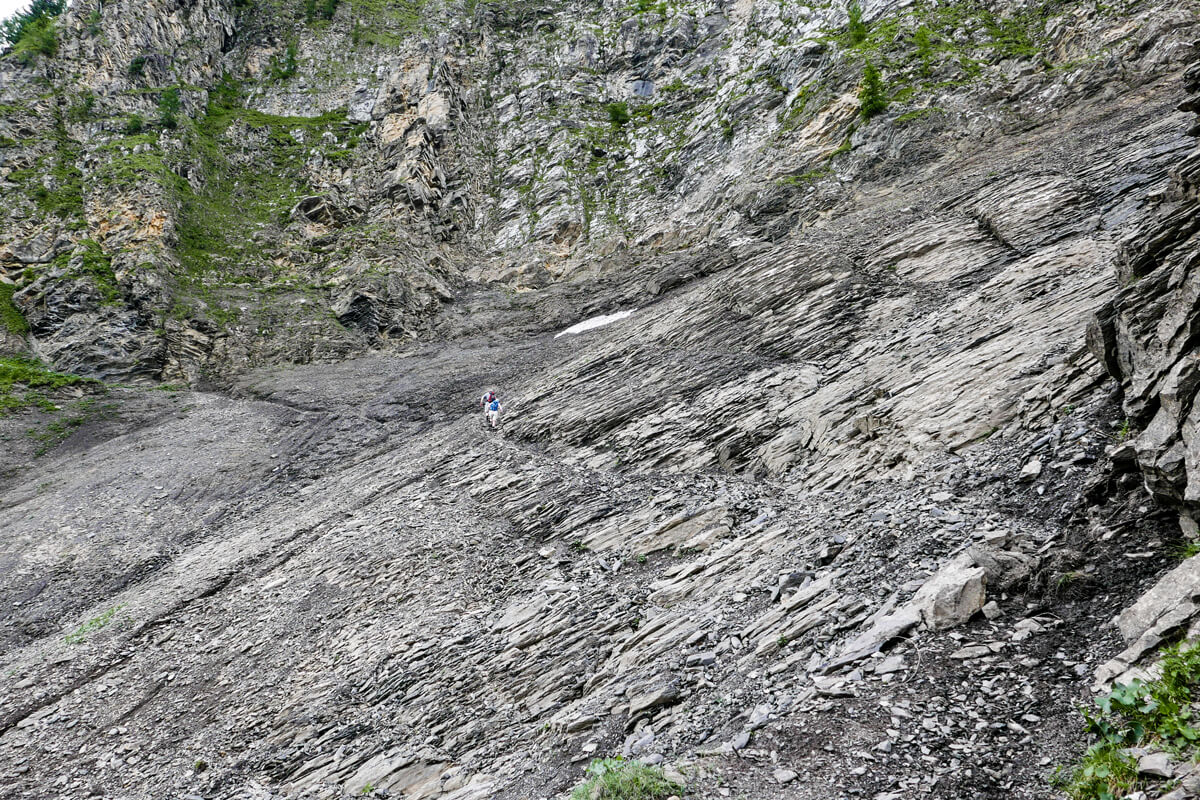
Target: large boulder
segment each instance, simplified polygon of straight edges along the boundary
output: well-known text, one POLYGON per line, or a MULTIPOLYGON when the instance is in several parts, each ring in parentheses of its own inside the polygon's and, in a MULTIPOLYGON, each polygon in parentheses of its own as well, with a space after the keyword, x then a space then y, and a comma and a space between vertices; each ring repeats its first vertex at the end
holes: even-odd
POLYGON ((919 589, 910 604, 918 610, 924 623, 930 628, 936 630, 948 629, 966 621, 984 606, 986 594, 987 570, 974 564, 974 560, 969 553, 963 553, 946 564, 919 589))

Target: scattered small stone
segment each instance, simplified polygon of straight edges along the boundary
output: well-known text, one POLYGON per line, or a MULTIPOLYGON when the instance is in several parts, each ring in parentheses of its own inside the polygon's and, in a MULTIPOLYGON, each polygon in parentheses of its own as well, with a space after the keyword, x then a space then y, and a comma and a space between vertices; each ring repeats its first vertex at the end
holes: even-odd
POLYGON ((968 660, 990 655, 993 651, 986 645, 972 645, 961 648, 953 653, 949 657, 960 660, 968 660))
POLYGON ((1138 773, 1168 779, 1172 778, 1175 773, 1168 754, 1161 752, 1156 752, 1142 756, 1138 761, 1138 773))
POLYGON ((1031 482, 1037 479, 1042 474, 1042 463, 1039 459, 1035 458, 1027 462, 1020 471, 1018 479, 1024 482, 1031 482))
POLYGON ((906 665, 903 657, 898 655, 894 655, 885 658, 875 665, 874 669, 875 675, 883 675, 897 672, 905 668, 906 665))

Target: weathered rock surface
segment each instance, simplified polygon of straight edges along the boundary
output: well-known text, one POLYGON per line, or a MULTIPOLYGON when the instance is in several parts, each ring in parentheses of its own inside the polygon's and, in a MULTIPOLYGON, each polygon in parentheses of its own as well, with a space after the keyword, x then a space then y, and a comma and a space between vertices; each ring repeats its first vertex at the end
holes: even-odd
POLYGON ((1127 9, 1066 4, 1037 13, 955 6, 948 24, 925 4, 873 3, 866 10, 869 46, 853 43, 844 8, 755 3, 421 6, 422 30, 403 8, 344 3, 321 21, 297 8, 202 2, 180 8, 117 2, 65 12, 58 57, 0 64, 0 275, 22 320, 2 345, 111 382, 107 396, 53 395, 48 409, 0 417, 0 796, 339 798, 370 793, 455 800, 562 796, 592 758, 619 754, 662 765, 699 797, 1046 798, 1046 773, 1083 749, 1073 709, 1092 683, 1144 668, 1159 642, 1196 626, 1194 558, 1176 567, 1173 549, 1192 511, 1196 210, 1195 95, 1195 4, 1158 2, 1127 9), (879 53, 896 96, 882 115, 863 120, 859 95, 865 52, 879 53), (501 432, 482 428, 473 403, 485 387, 500 389, 507 411, 501 432), (915 25, 952 25, 927 64, 912 43, 915 25), (159 117, 175 89, 180 104, 174 126, 159 117), (157 378, 189 383, 163 391, 133 388, 157 378))
MULTIPOLYGON (((1200 494, 1200 484, 1194 479, 1199 462, 1192 407, 1197 388, 1196 371, 1197 357, 1195 337, 1197 247, 1200 223, 1200 148, 1193 148, 1171 166, 1169 182, 1160 189, 1160 205, 1152 219, 1132 230, 1122 241, 1117 267, 1122 288, 1098 314, 1089 339, 1093 350, 1122 386, 1127 417, 1123 432, 1132 434, 1131 444, 1148 489, 1161 499, 1179 505, 1190 518, 1200 494)), ((1185 89, 1192 95, 1179 105, 1183 110, 1200 111, 1200 65, 1192 65, 1185 74, 1185 89)))

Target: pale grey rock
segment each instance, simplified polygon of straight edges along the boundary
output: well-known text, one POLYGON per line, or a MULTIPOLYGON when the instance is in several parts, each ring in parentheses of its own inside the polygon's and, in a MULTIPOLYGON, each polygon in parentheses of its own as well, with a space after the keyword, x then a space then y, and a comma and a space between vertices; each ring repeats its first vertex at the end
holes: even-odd
POLYGON ((1023 588, 1028 582, 1039 565, 1039 558, 1013 550, 1000 550, 985 544, 971 545, 965 551, 974 565, 983 568, 986 573, 986 585, 989 590, 995 593, 1007 592, 1023 588))
POLYGON ((780 768, 773 771, 773 777, 776 783, 781 785, 785 785, 793 781, 799 776, 794 770, 780 768))
POLYGON ((1138 758, 1137 768, 1139 773, 1163 779, 1170 779, 1176 774, 1168 754, 1160 752, 1143 755, 1138 758))
POLYGON ((885 645, 906 633, 921 623, 922 619, 921 611, 913 605, 908 605, 875 621, 867 630, 857 635, 846 643, 837 657, 825 669, 832 670, 868 657, 877 652, 885 645))
POLYGON ((1040 477, 1042 470, 1042 462, 1037 459, 1030 459, 1021 469, 1017 479, 1024 481, 1033 481, 1040 477))
POLYGON ((760 704, 753 708, 747 718, 746 727, 746 731, 753 731, 763 727, 770 720, 775 716, 775 710, 770 704, 760 704))
POLYGON ((959 649, 951 653, 950 657, 959 660, 969 660, 991 655, 993 651, 986 645, 971 645, 959 649))
POLYGON ((1193 556, 1165 575, 1133 604, 1112 619, 1128 645, 1126 649, 1097 669, 1095 675, 1096 687, 1105 687, 1135 669, 1143 657, 1189 626, 1200 613, 1200 558, 1193 556))
POLYGON ((907 667, 904 657, 897 655, 884 658, 874 665, 873 670, 876 675, 884 675, 899 672, 907 667))
POLYGON ((674 684, 670 684, 639 693, 630 698, 630 716, 637 716, 643 712, 678 702, 680 698, 680 691, 674 684))
MULTIPOLYGON (((51 125, 88 89, 100 107, 95 120, 65 123, 85 179, 85 215, 60 222, 6 185, 0 274, 24 274, 6 243, 38 241, 34 274, 14 298, 34 329, 12 346, 97 375, 186 380, 221 389, 144 402, 147 413, 85 429, 48 458, 34 458, 22 421, 2 417, 4 663, 29 684, 0 691, 0 714, 20 744, 0 756, 24 795, 82 793, 53 781, 78 767, 108 795, 180 793, 178 752, 225 753, 204 779, 235 797, 353 795, 369 780, 407 797, 497 798, 564 781, 561 753, 595 754, 633 716, 630 746, 666 758, 728 735, 729 715, 794 694, 796 707, 821 716, 830 749, 804 766, 815 784, 861 777, 861 709, 911 685, 811 674, 829 660, 840 669, 910 635, 905 653, 930 653, 920 608, 899 603, 997 511, 1020 542, 1053 542, 1059 510, 1101 445, 1084 445, 1062 414, 1096 422, 1102 375, 1079 345, 1092 310, 1119 294, 1178 292, 1170 315, 1143 308, 1134 336, 1168 321, 1149 357, 1186 355, 1188 282, 1115 278, 1116 241, 1177 200, 1160 192, 1183 151, 1175 86, 1192 20, 1160 2, 1125 13, 1086 10, 1045 20, 1048 58, 981 59, 974 84, 943 64, 936 114, 901 121, 907 105, 863 122, 853 60, 827 32, 844 26, 845 7, 672 7, 664 18, 610 2, 585 11, 505 4, 423 8, 422 30, 390 29, 384 44, 351 39, 365 11, 342 4, 332 20, 296 27, 298 74, 277 78, 288 33, 259 9, 200 0, 180 7, 77 4, 61 19, 60 57, 28 68, 0 61, 0 171, 52 158, 51 125), (249 110, 290 116, 343 108, 366 126, 286 124, 277 133, 297 149, 297 182, 224 269, 193 270, 178 263, 186 197, 220 176, 209 161, 250 158, 270 144, 267 130, 236 121, 203 154, 190 151, 191 122, 138 139, 136 155, 166 166, 183 199, 153 179, 115 190, 101 178, 129 113, 154 113, 155 87, 178 84, 193 121, 222 71, 245 80, 249 110), (1065 479, 1042 484, 1049 513, 1012 515, 1011 479, 1032 453, 1065 479), (498 385, 514 412, 503 435, 479 437, 476 383, 498 385), (119 304, 70 262, 85 237, 111 255, 119 304), (552 334, 598 314, 637 308, 628 320, 557 341, 552 334), (617 99, 644 113, 614 133, 603 105, 617 99), (114 622, 72 646, 62 636, 117 607, 114 622), (166 737, 185 699, 204 727, 166 737), (75 719, 114 720, 111 746, 75 719), (787 129, 788 110, 802 94, 812 106, 787 129), (148 73, 135 82, 127 66, 144 48, 148 73), (804 187, 790 181, 821 166, 831 173, 804 187), (563 750, 568 728, 594 742, 563 750), (680 687, 676 700, 655 694, 668 678, 680 687), (826 702, 854 691, 864 703, 826 702)), ((998 706, 1062 690, 1025 656, 1044 645, 1077 670, 1096 655, 1047 623, 1035 644, 984 662, 921 673, 921 702, 892 706, 897 756, 878 765, 895 797, 931 794, 944 764, 919 760, 915 736, 946 737, 980 793, 1032 793, 1025 770, 994 780, 987 753, 1031 754, 998 706), (1011 660, 999 682, 973 674, 1011 660), (975 731, 962 709, 998 719, 975 731)), ((1122 464, 1149 462, 1156 491, 1186 472, 1190 373, 1157 376, 1144 407, 1170 412, 1122 464)), ((988 592, 1033 565, 988 551, 962 569, 984 571, 988 592)), ((749 792, 769 796, 774 762, 741 759, 749 792)), ((974 604, 962 591, 944 602, 953 618, 974 604)), ((872 21, 899 10, 887 3, 867 9, 872 21)))
POLYGON ((1179 608, 1181 603, 1188 603, 1200 596, 1200 558, 1193 557, 1186 560, 1162 577, 1149 591, 1144 594, 1131 606, 1116 617, 1114 621, 1126 642, 1132 642, 1149 630, 1166 614, 1179 608))
POLYGON ((983 568, 971 566, 973 558, 966 554, 952 560, 943 567, 921 587, 911 601, 911 605, 918 609, 925 624, 935 630, 943 630, 962 623, 981 610, 985 602, 987 572, 983 568))

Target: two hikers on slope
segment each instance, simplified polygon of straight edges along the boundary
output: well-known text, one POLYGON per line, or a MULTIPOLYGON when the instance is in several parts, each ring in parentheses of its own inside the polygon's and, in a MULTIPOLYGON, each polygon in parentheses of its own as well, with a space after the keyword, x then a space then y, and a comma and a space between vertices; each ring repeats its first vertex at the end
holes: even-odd
POLYGON ((480 400, 480 405, 483 409, 485 413, 485 418, 487 422, 492 428, 496 428, 503 409, 494 391, 489 390, 483 394, 480 400))

